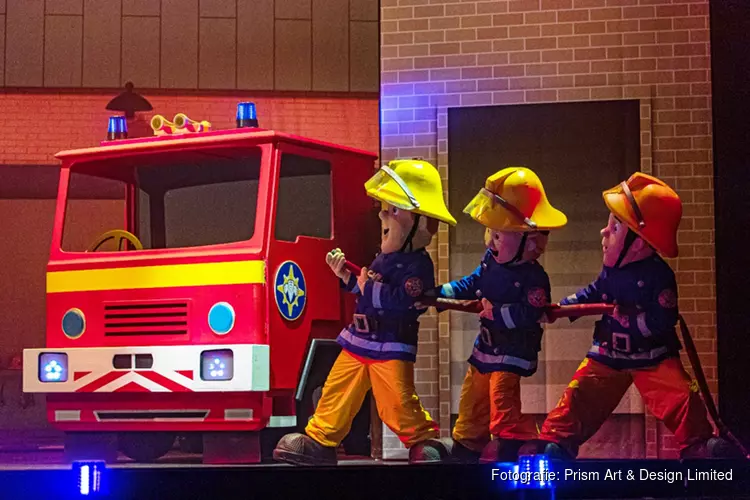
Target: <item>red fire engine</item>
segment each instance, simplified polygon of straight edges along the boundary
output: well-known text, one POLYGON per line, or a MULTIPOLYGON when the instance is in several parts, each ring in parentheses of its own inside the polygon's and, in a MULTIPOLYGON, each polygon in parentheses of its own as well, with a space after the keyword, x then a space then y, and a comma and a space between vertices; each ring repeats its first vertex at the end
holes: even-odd
POLYGON ((170 450, 177 436, 201 437, 206 462, 257 462, 261 457, 261 443, 272 449, 279 434, 304 425, 338 350, 334 339, 353 313, 354 303, 325 264, 325 254, 333 248, 346 248, 353 261, 370 262, 378 245, 379 224, 362 186, 373 173, 376 154, 257 127, 253 103, 238 105, 237 129, 212 131, 208 122, 195 122, 180 114, 171 123, 159 115, 152 120, 155 137, 122 140, 124 119, 111 118, 109 139, 97 147, 57 153, 62 163, 47 278, 47 347, 24 350, 24 392, 47 393, 48 421, 66 433, 66 450, 72 459, 92 452, 92 445, 106 451, 110 460, 114 446, 136 460, 154 460, 170 450), (100 198, 92 211, 90 198, 100 198))

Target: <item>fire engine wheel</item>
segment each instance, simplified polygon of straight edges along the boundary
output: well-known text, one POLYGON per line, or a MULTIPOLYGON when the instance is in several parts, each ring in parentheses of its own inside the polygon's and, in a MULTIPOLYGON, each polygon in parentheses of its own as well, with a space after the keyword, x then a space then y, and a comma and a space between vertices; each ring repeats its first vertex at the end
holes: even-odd
POLYGON ((167 432, 131 432, 127 433, 120 433, 118 439, 120 451, 128 457, 138 462, 152 462, 162 457, 171 450, 175 442, 176 434, 167 432))

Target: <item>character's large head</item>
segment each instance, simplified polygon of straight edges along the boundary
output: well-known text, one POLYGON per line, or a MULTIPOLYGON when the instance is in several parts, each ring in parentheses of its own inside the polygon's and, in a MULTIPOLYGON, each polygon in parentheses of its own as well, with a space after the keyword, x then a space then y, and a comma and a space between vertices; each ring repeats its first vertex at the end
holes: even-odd
POLYGON ((381 202, 380 218, 382 222, 381 252, 390 253, 401 251, 407 252, 426 247, 431 241, 438 228, 438 222, 442 221, 454 226, 457 222, 449 212, 444 201, 441 179, 435 167, 425 161, 418 159, 410 160, 395 160, 384 166, 364 185, 369 196, 381 202))
POLYGON ((561 228, 567 224, 567 217, 549 203, 542 182, 532 170, 522 167, 512 167, 501 170, 487 178, 485 185, 463 211, 487 228, 485 234, 485 243, 498 263, 511 263, 535 260, 545 251, 549 230, 561 228))
POLYGON ((610 211, 610 215, 607 226, 601 230, 604 266, 619 267, 648 257, 655 251, 665 257, 672 258, 678 256, 677 231, 682 217, 682 205, 679 196, 666 183, 652 176, 638 172, 634 174, 625 182, 603 192, 604 201, 610 211))

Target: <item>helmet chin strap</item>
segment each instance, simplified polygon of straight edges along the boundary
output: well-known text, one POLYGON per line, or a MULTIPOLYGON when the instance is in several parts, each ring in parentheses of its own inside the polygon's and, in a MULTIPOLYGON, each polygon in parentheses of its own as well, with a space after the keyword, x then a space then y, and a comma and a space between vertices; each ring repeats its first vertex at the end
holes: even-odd
MULTIPOLYGON (((520 243, 517 251, 514 257, 506 263, 509 264, 520 262, 523 258, 523 254, 525 253, 527 240, 530 233, 528 232, 524 232, 520 243)), ((545 236, 549 234, 549 231, 537 231, 541 234, 545 236)), ((536 249, 536 246, 532 248, 531 247, 530 251, 536 249)))
POLYGON ((619 268, 622 262, 626 256, 630 248, 637 238, 637 234, 635 232, 628 228, 628 231, 626 235, 624 243, 623 248, 614 267, 619 268))
POLYGON ((418 228, 419 223, 421 215, 419 214, 415 214, 414 221, 411 229, 404 243, 398 252, 409 252, 413 251, 413 247, 412 240, 418 228))
POLYGON ((518 262, 522 259, 524 253, 527 240, 528 236, 528 232, 524 232, 519 246, 515 256, 507 263, 510 264, 518 262))

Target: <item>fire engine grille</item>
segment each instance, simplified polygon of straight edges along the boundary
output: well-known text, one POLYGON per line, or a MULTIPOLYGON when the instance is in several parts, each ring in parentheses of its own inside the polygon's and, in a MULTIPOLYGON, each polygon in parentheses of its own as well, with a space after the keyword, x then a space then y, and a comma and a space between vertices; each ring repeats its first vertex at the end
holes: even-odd
POLYGON ((209 414, 209 410, 145 410, 143 411, 94 411, 95 417, 100 421, 117 421, 121 422, 128 421, 204 421, 209 414))
POLYGON ((188 333, 188 302, 168 302, 151 303, 120 303, 104 305, 104 335, 109 336, 167 335, 183 335, 188 333))

